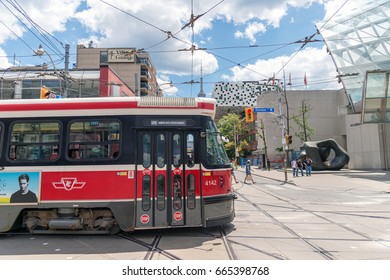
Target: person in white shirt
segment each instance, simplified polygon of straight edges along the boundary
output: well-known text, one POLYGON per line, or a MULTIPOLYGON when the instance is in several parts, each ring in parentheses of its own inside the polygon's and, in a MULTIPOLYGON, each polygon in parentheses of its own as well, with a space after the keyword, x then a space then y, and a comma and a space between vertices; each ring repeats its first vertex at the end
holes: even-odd
POLYGON ((293 177, 297 177, 296 176, 298 177, 298 174, 297 163, 296 159, 293 159, 291 162, 292 174, 293 172, 293 177))

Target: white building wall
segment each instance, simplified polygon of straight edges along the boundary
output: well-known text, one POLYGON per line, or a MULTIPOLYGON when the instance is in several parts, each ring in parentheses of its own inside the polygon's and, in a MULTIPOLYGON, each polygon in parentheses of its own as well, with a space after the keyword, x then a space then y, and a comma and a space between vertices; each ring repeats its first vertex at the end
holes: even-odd
POLYGON ((351 159, 349 164, 349 168, 354 169, 385 169, 385 157, 383 143, 381 143, 382 139, 383 139, 381 130, 382 124, 365 124, 361 125, 360 122, 361 114, 346 115, 346 127, 348 143, 347 144, 347 150, 351 159))
MULTIPOLYGON (((345 120, 345 116, 339 114, 339 106, 348 103, 343 90, 308 91, 286 91, 289 109, 290 127, 290 133, 293 137, 293 142, 289 148, 298 152, 303 145, 303 141, 296 137, 295 133, 299 132, 299 126, 292 120, 292 116, 300 114, 303 101, 309 108, 309 116, 307 126, 313 128, 315 132, 309 141, 317 141, 331 138, 336 140, 336 142, 346 149, 345 120)), ((258 100, 258 107, 275 107, 275 114, 265 113, 257 113, 258 122, 262 118, 266 128, 266 136, 268 149, 268 153, 270 157, 280 158, 280 153, 275 150, 282 146, 282 137, 281 128, 279 124, 278 94, 274 92, 264 93, 258 100)), ((287 115, 287 109, 283 100, 283 115, 287 115)), ((259 141, 260 150, 264 145, 259 141)), ((285 118, 285 126, 287 129, 287 123, 285 118)))

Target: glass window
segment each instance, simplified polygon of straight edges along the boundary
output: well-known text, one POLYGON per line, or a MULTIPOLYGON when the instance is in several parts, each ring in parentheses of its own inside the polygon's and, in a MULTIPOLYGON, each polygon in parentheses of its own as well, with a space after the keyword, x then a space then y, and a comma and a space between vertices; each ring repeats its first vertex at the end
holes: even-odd
POLYGON ((11 137, 9 142, 8 155, 9 159, 19 161, 25 161, 54 160, 58 158, 61 126, 59 122, 46 122, 31 121, 27 122, 16 122, 11 125, 11 137))
POLYGON ((120 153, 120 143, 121 127, 119 121, 113 120, 103 120, 95 119, 97 120, 81 121, 76 121, 71 123, 69 131, 68 146, 68 158, 73 160, 90 159, 116 159, 120 153))
POLYGON ((13 80, 11 81, 7 81, 3 79, 0 79, 0 99, 13 99, 14 97, 15 85, 13 80))
POLYGON ((195 186, 195 178, 193 174, 189 174, 187 178, 187 194, 188 192, 187 201, 187 207, 190 209, 194 209, 196 205, 196 201, 195 186))
POLYGON ((146 211, 150 210, 151 206, 151 177, 148 175, 147 175, 143 177, 142 186, 142 208, 145 212, 146 211))
POLYGON ((108 51, 100 51, 100 65, 107 65, 108 61, 108 51))
POLYGON ((39 98, 40 96, 40 90, 42 86, 44 86, 48 88, 52 91, 56 93, 57 95, 61 95, 62 91, 62 87, 63 87, 61 78, 56 79, 53 77, 51 78, 47 78, 31 80, 25 79, 22 84, 22 98, 25 99, 30 99, 39 98))
POLYGON ((179 175, 175 175, 173 179, 173 208, 176 210, 180 210, 182 207, 182 191, 181 176, 179 175))
POLYGON ((181 163, 181 138, 180 134, 174 134, 172 140, 172 152, 173 160, 172 158, 173 166, 176 167, 180 167, 181 163))
POLYGON ((159 168, 163 168, 165 165, 165 142, 166 144, 165 138, 165 134, 161 133, 159 133, 155 136, 157 137, 156 142, 156 147, 157 161, 157 165, 159 168))
POLYGON ((149 168, 151 164, 151 137, 149 133, 147 133, 143 135, 143 167, 145 168, 149 168))
POLYGON ((99 89, 100 84, 98 79, 77 79, 76 81, 71 83, 69 88, 68 89, 68 97, 71 98, 79 98, 83 97, 87 98, 92 97, 98 97, 100 96, 99 89))
POLYGON ((224 147, 221 135, 220 135, 214 122, 209 120, 208 125, 206 132, 206 148, 207 156, 206 154, 207 163, 210 165, 228 165, 230 164, 224 147))
POLYGON ((195 164, 195 158, 194 141, 194 136, 193 134, 189 134, 187 135, 186 144, 186 149, 187 147, 186 156, 186 163, 188 167, 193 167, 195 164))
POLYGON ((385 95, 385 82, 386 74, 384 73, 370 73, 367 77, 366 98, 373 98, 384 97, 385 95))
POLYGON ((389 73, 386 71, 381 72, 367 73, 367 77, 366 88, 364 103, 363 122, 368 123, 375 123, 388 122, 387 112, 389 109, 389 97, 390 99, 389 90, 390 85, 389 80, 389 73))
POLYGON ((157 180, 157 209, 161 211, 165 209, 165 179, 164 175, 158 175, 157 180))

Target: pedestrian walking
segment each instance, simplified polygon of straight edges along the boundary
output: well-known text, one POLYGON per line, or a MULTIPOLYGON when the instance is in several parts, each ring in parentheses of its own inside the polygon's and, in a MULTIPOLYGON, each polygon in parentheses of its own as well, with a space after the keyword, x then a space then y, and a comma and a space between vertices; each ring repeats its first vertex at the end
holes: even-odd
POLYGON ((267 167, 268 171, 270 171, 271 163, 269 159, 267 157, 267 167))
POLYGON ((291 164, 292 171, 293 175, 293 177, 296 177, 298 175, 297 168, 297 163, 296 159, 293 159, 290 164, 291 164))
POLYGON ((298 177, 298 174, 300 170, 302 176, 304 176, 303 167, 304 166, 302 161, 299 157, 297 161, 297 166, 296 177, 298 177))
POLYGON ((244 180, 244 184, 248 184, 246 182, 247 180, 251 180, 254 185, 255 183, 252 177, 251 172, 252 174, 251 170, 252 171, 251 167, 250 163, 251 164, 250 160, 247 160, 246 167, 245 165, 246 171, 246 176, 244 180))
POLYGON ((237 185, 238 181, 238 179, 237 181, 234 171, 234 165, 233 161, 235 160, 232 160, 231 164, 230 162, 231 168, 231 173, 232 177, 237 185))
POLYGON ((312 166, 311 167, 312 162, 311 158, 307 157, 306 157, 305 161, 306 171, 306 176, 311 176, 312 166))

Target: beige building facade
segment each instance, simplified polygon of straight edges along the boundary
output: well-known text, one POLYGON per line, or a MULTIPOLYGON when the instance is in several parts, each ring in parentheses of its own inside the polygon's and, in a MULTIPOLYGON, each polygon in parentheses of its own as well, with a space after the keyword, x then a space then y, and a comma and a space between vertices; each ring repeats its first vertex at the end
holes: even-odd
POLYGON ((78 45, 77 50, 76 69, 80 70, 91 69, 98 69, 102 66, 108 65, 134 92, 136 96, 155 96, 161 94, 158 87, 156 76, 156 70, 149 54, 143 51, 138 51, 133 48, 100 48, 86 47, 83 45, 78 45))

